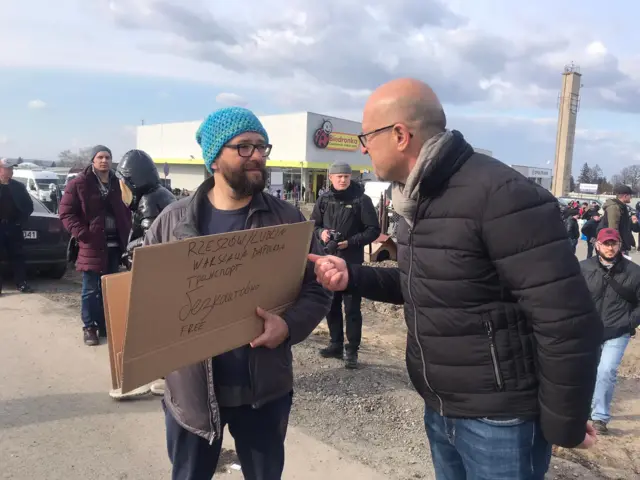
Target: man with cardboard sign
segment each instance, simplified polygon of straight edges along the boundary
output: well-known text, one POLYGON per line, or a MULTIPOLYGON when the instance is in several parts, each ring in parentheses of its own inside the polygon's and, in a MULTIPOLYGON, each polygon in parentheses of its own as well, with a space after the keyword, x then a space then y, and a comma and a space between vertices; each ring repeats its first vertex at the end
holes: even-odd
POLYGON ((248 344, 263 332, 264 321, 255 313, 258 306, 272 313, 281 313, 295 301, 299 294, 305 271, 313 226, 312 221, 209 236, 144 247, 136 256, 131 273, 122 273, 104 276, 103 287, 106 293, 105 311, 112 339, 110 349, 114 387, 130 399, 143 386, 148 394, 148 382, 178 369, 248 344), (157 281, 159 265, 171 275, 163 276, 161 286, 157 281))
MULTIPOLYGON (((291 346, 304 340, 328 313, 332 296, 316 282, 312 264, 300 261, 303 251, 322 252, 302 214, 289 203, 263 193, 266 180, 266 161, 271 149, 267 133, 257 117, 247 109, 230 106, 208 115, 195 136, 202 149, 206 168, 214 175, 205 181, 193 195, 168 206, 155 221, 145 236, 145 246, 184 240, 175 247, 182 250, 175 260, 159 253, 163 247, 144 247, 135 251, 132 275, 136 279, 138 267, 144 264, 148 270, 147 282, 132 282, 130 320, 142 315, 173 318, 141 333, 135 340, 159 346, 162 333, 171 331, 177 344, 191 337, 193 348, 232 336, 233 330, 247 331, 256 337, 247 344, 245 340, 228 346, 237 348, 179 369, 167 375, 164 401, 168 450, 173 467, 173 479, 212 478, 220 454, 223 428, 228 425, 246 479, 276 480, 281 478, 284 465, 284 442, 292 400, 293 381, 291 346), (143 309, 137 312, 134 304, 137 295, 154 298, 153 315, 143 309), (169 277, 179 277, 181 284, 179 293, 163 288, 169 277), (169 312, 166 297, 176 295, 181 299, 180 309, 169 312), (211 325, 214 319, 227 327, 216 332, 211 325), (222 287, 217 291, 207 287, 214 282, 222 287), (217 237, 201 236, 225 234, 217 237)), ((127 330, 124 367, 128 348, 134 341, 127 330)))

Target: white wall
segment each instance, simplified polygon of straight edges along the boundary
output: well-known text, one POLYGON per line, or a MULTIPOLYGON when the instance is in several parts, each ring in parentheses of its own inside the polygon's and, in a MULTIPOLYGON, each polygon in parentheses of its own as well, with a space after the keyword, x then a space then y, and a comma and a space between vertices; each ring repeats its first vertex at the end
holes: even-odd
POLYGON ((344 161, 350 164, 354 169, 359 170, 366 169, 371 170, 372 166, 369 156, 362 154, 359 147, 354 151, 346 151, 322 149, 315 146, 313 142, 313 138, 317 129, 321 128, 324 120, 329 120, 333 127, 333 132, 348 133, 358 135, 361 131, 361 124, 358 122, 307 112, 307 125, 305 137, 307 153, 306 160, 310 162, 332 163, 336 161, 344 161))
POLYGON ((269 141, 273 146, 272 152, 270 156, 270 165, 277 166, 278 161, 289 161, 301 162, 305 160, 306 150, 307 146, 305 137, 306 131, 306 112, 300 113, 263 116, 259 118, 263 125, 269 136, 269 141))
MULTIPOLYGON (((170 172, 167 178, 171 181, 171 188, 177 188, 190 190, 194 190, 205 180, 205 168, 203 164, 197 165, 169 165, 170 172)), ((158 164, 158 169, 162 177, 163 176, 162 172, 163 166, 158 164)))
POLYGON ((148 153, 153 159, 188 159, 192 154, 195 159, 202 158, 201 150, 195 139, 196 132, 202 122, 197 121, 193 122, 187 122, 137 126, 137 135, 136 148, 141 149, 148 153))

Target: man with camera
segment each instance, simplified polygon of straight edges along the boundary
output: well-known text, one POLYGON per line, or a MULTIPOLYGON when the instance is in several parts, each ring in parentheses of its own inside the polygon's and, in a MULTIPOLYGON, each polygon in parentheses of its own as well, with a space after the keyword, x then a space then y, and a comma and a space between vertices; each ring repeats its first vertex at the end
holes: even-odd
MULTIPOLYGON (((311 218, 315 223, 315 231, 325 246, 325 252, 342 258, 349 264, 362 264, 364 260, 364 247, 377 239, 380 234, 380 229, 377 213, 370 198, 364 192, 364 188, 359 184, 351 180, 352 172, 350 165, 345 162, 336 161, 329 169, 330 188, 316 202, 311 218)), ((331 309, 326 318, 330 333, 330 345, 319 352, 323 357, 344 359, 346 368, 357 368, 357 354, 361 341, 362 329, 361 296, 356 294, 345 294, 335 291, 331 309), (344 299, 347 342, 344 346, 343 320, 342 305, 344 299)))

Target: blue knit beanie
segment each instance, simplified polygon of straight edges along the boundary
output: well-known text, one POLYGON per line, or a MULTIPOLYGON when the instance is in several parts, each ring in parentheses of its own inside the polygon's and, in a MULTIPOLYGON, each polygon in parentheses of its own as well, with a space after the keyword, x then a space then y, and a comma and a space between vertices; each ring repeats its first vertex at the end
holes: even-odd
POLYGON ((245 132, 255 132, 261 134, 267 143, 269 142, 268 135, 260 121, 253 112, 245 108, 239 107, 227 107, 218 110, 210 114, 201 124, 196 134, 196 140, 202 149, 204 162, 207 169, 212 174, 212 166, 224 145, 233 138, 245 132))

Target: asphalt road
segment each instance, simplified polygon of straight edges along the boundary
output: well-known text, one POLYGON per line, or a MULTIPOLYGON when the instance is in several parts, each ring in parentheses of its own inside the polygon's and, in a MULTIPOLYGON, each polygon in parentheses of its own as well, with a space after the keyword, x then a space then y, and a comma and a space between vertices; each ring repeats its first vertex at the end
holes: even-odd
MULTIPOLYGON (((37 294, 27 295, 8 292, 0 297, 0 479, 106 479, 149 479, 170 478, 170 465, 166 454, 164 438, 164 419, 158 398, 154 397, 127 402, 115 402, 107 395, 110 384, 107 346, 89 348, 81 344, 79 321, 74 311, 37 294)), ((291 427, 287 439, 287 457, 284 480, 318 480, 330 478, 337 480, 383 480, 383 476, 345 456, 333 448, 310 437, 301 430, 291 427)), ((243 475, 232 467, 236 460, 231 439, 227 433, 220 468, 220 478, 240 479, 243 475)))

